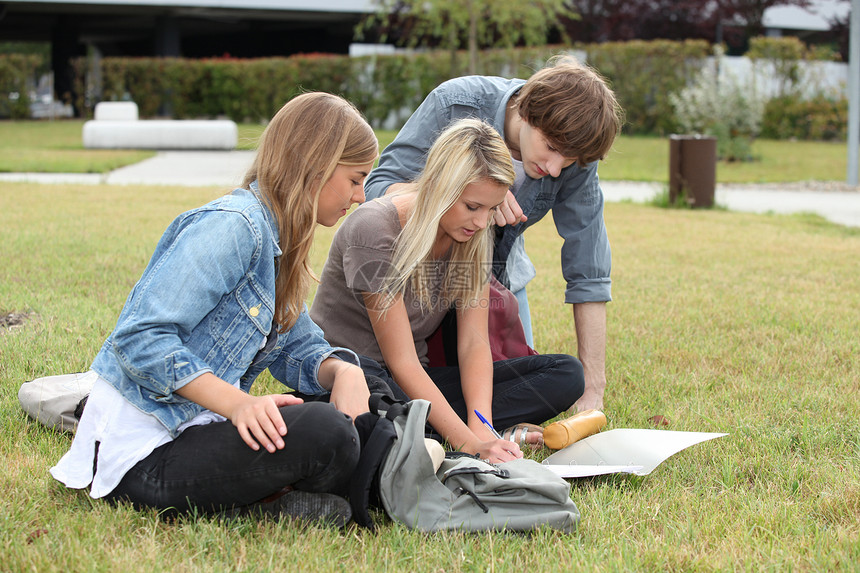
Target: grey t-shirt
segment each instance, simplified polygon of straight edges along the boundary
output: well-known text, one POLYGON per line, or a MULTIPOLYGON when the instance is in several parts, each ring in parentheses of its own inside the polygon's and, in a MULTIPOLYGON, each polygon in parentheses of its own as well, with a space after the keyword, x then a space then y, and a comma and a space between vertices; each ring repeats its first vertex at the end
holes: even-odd
MULTIPOLYGON (((362 294, 381 292, 384 281, 390 271, 390 263, 394 243, 401 230, 397 208, 387 196, 362 204, 345 219, 334 236, 310 313, 312 320, 323 329, 326 340, 332 345, 345 347, 385 364, 369 319, 362 294)), ((403 299, 407 312, 417 355, 424 367, 428 364, 426 340, 440 325, 447 311, 444 306, 437 305, 424 309, 407 286, 403 299)), ((431 298, 440 300, 438 287, 431 298)))

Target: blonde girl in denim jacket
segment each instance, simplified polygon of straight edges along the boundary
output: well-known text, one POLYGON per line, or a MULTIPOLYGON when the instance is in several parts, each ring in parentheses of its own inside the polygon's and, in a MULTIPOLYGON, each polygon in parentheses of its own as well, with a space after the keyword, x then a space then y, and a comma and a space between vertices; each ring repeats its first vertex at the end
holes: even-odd
POLYGON ((161 510, 168 514, 193 510, 209 513, 286 515, 326 520, 341 525, 350 519, 349 506, 341 497, 360 454, 353 418, 367 410, 368 386, 354 352, 330 346, 308 315, 304 303, 312 275, 307 261, 317 223, 332 227, 353 203, 364 201, 363 184, 378 154, 378 143, 371 128, 350 103, 330 94, 308 92, 285 104, 263 133, 254 162, 239 190, 181 215, 166 229, 145 271, 129 295, 115 327, 91 366, 99 377, 89 397, 72 446, 50 473, 69 488, 90 488, 90 496, 161 510), (256 377, 265 370, 297 393, 255 396, 248 392, 256 377), (305 402, 296 395, 328 398, 305 402))

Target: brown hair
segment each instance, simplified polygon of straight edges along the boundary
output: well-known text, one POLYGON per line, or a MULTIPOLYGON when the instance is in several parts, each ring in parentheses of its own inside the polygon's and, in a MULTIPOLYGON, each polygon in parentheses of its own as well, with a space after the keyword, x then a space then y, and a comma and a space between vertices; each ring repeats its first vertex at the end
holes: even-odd
POLYGON ((247 188, 256 180, 263 200, 277 219, 282 254, 275 289, 275 319, 279 332, 284 332, 294 325, 303 308, 311 279, 315 277, 307 261, 316 226, 319 193, 338 165, 363 165, 374 161, 378 155, 378 142, 372 129, 352 104, 340 97, 325 93, 313 92, 300 95, 287 102, 275 115, 261 136, 254 163, 245 175, 243 187, 247 188))
POLYGON ((594 70, 581 64, 572 56, 558 56, 549 61, 547 66, 530 77, 519 92, 513 102, 520 117, 545 135, 549 143, 565 157, 575 159, 581 165, 605 158, 621 128, 624 113, 604 79, 594 70))

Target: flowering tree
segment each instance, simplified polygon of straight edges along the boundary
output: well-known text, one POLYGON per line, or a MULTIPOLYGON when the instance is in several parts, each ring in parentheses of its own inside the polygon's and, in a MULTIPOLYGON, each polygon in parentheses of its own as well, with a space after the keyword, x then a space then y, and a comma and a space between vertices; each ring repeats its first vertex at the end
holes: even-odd
POLYGON ((705 65, 694 82, 677 93, 670 94, 669 99, 675 111, 677 121, 683 133, 705 134, 717 137, 718 158, 728 161, 746 161, 751 159, 751 144, 759 132, 766 102, 754 87, 745 87, 729 72, 720 77, 719 70, 722 49, 717 46, 715 56, 715 65, 705 65))

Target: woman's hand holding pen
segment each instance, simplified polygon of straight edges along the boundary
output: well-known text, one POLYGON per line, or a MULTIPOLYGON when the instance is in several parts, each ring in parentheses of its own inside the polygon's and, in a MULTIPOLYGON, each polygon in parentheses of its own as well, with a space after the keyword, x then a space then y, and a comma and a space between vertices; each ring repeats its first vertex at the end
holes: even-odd
POLYGON ((482 440, 487 440, 482 442, 478 445, 476 453, 485 461, 492 463, 499 463, 524 457, 519 447, 516 443, 503 439, 488 420, 477 410, 472 410, 480 422, 480 426, 476 428, 471 428, 477 437, 482 440))
POLYGON ((494 439, 487 441, 478 443, 473 453, 477 455, 483 460, 489 463, 500 463, 524 457, 519 447, 516 443, 501 439, 494 439))
POLYGON ((516 443, 503 439, 501 435, 497 432, 489 421, 477 410, 472 410, 481 423, 478 429, 473 429, 477 437, 491 438, 479 446, 477 453, 483 460, 492 463, 498 463, 518 459, 523 457, 520 447, 516 443))

